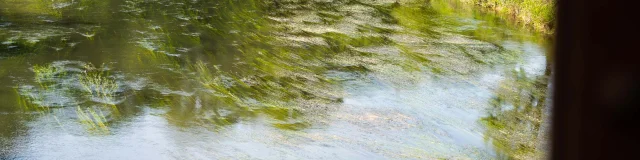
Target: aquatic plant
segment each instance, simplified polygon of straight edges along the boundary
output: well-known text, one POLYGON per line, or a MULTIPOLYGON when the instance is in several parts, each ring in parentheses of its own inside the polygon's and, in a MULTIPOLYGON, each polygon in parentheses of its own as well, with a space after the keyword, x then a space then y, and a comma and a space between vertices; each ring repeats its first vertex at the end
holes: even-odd
POLYGON ((23 108, 28 111, 45 111, 52 107, 60 107, 62 102, 65 101, 63 97, 67 95, 66 90, 64 89, 60 89, 55 79, 60 77, 65 76, 66 73, 59 68, 55 66, 50 64, 44 65, 34 65, 31 69, 34 74, 34 80, 38 86, 20 86, 16 87, 16 92, 18 95, 18 104, 23 108))
POLYGON ((89 131, 93 131, 96 133, 100 133, 104 134, 109 133, 108 122, 102 111, 98 109, 94 109, 91 107, 84 109, 83 109, 78 106, 77 108, 76 106, 76 113, 78 117, 78 121, 86 127, 89 131))
POLYGON ((212 72, 203 62, 198 62, 195 66, 196 72, 200 74, 198 77, 201 83, 208 88, 214 90, 219 94, 223 94, 220 96, 225 98, 224 102, 228 105, 232 105, 247 106, 244 102, 230 90, 232 85, 233 85, 234 81, 228 77, 225 77, 222 72, 216 70, 216 72, 212 72))
POLYGON ((16 96, 16 100, 18 107, 19 105, 21 109, 25 111, 37 111, 41 113, 44 113, 44 111, 48 110, 48 107, 44 107, 32 102, 42 101, 42 96, 38 95, 29 94, 23 93, 21 93, 21 91, 17 89, 15 89, 16 96))
POLYGON ((101 72, 95 73, 89 73, 85 72, 85 74, 79 76, 78 79, 85 92, 104 98, 110 98, 114 96, 114 95, 117 91, 119 86, 118 85, 115 80, 112 79, 106 76, 101 72))
POLYGON ((32 68, 32 69, 35 74, 35 81, 39 83, 41 83, 44 81, 51 80, 55 75, 58 71, 59 70, 55 67, 51 65, 34 65, 32 68))

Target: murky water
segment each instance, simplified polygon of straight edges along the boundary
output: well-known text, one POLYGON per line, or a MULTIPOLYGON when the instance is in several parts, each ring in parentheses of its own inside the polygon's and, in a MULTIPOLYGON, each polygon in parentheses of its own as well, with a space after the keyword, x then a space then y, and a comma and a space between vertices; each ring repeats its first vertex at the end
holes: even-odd
POLYGON ((0 159, 135 159, 266 159, 534 159, 544 156, 549 100, 546 93, 549 75, 548 40, 541 36, 515 27, 494 16, 447 1, 397 0, 225 0, 221 1, 185 0, 0 0, 0 159))

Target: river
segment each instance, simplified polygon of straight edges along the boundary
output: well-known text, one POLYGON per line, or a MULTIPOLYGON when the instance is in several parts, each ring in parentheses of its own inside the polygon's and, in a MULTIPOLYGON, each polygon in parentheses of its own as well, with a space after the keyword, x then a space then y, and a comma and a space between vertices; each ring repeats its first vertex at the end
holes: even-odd
POLYGON ((215 0, 0 0, 0 159, 538 159, 546 155, 546 129, 549 99, 547 93, 551 61, 548 52, 551 42, 543 35, 524 29, 502 17, 454 2, 439 0, 215 0))

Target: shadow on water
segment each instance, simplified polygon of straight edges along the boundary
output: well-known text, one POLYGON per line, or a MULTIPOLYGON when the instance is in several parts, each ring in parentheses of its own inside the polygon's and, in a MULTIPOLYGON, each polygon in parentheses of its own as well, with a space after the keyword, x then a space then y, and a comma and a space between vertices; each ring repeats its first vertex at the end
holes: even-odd
MULTIPOLYGON (((454 146, 440 144, 431 151, 413 143, 394 148, 374 147, 371 139, 393 143, 425 140, 413 137, 396 137, 385 135, 377 137, 343 128, 335 129, 347 136, 345 141, 330 135, 332 126, 344 127, 344 116, 360 120, 347 123, 367 124, 371 121, 390 127, 405 120, 420 121, 405 130, 413 135, 436 135, 443 131, 451 131, 452 127, 431 129, 427 126, 420 126, 430 113, 427 108, 402 109, 390 107, 392 120, 383 123, 379 116, 367 114, 364 118, 349 110, 361 110, 345 104, 345 99, 358 96, 350 87, 373 83, 385 84, 373 88, 391 87, 394 91, 407 90, 439 81, 473 84, 471 89, 482 90, 493 87, 493 82, 479 82, 478 77, 523 63, 527 55, 521 48, 524 43, 542 43, 539 37, 504 24, 497 18, 443 1, 393 1, 345 0, 324 1, 308 0, 236 0, 214 1, 152 0, 98 1, 84 0, 24 1, 0 0, 0 96, 8 102, 0 104, 0 122, 6 129, 0 131, 0 157, 34 158, 59 155, 37 149, 48 145, 29 142, 46 137, 56 137, 68 140, 67 145, 81 144, 86 140, 79 137, 110 139, 112 143, 125 143, 110 138, 126 139, 138 133, 152 137, 154 142, 167 145, 148 147, 165 153, 174 142, 177 148, 190 136, 200 136, 199 128, 218 135, 254 132, 288 140, 264 144, 259 142, 225 144, 246 149, 246 143, 289 153, 290 143, 307 144, 310 139, 323 143, 323 148, 340 143, 360 150, 364 156, 406 158, 479 157, 495 156, 493 152, 469 147, 465 144, 454 146), (163 134, 181 135, 166 138, 163 134), (176 139, 171 144, 165 139, 176 139), (403 154, 393 153, 403 149, 403 154)), ((535 78, 516 72, 504 75, 489 106, 489 115, 479 120, 488 127, 484 134, 504 157, 520 158, 531 156, 532 142, 516 135, 531 136, 539 129, 541 110, 546 92, 538 87, 546 86, 546 78, 535 78), (520 134, 505 134, 525 128, 532 131, 520 134), (533 119, 519 119, 522 115, 533 119)), ((474 108, 438 109, 435 113, 477 112, 474 108)), ((328 149, 337 156, 357 158, 356 153, 344 153, 328 149)), ((477 133, 478 124, 457 127, 477 133)), ((457 120, 453 117, 435 126, 445 126, 457 120)), ((217 137, 223 140, 238 140, 231 137, 217 137)), ((434 97, 412 97, 416 99, 428 99, 434 97)), ((131 141, 139 142, 145 140, 139 138, 131 141)), ((222 150, 230 154, 238 151, 222 150)), ((97 153, 83 149, 84 153, 97 153)))

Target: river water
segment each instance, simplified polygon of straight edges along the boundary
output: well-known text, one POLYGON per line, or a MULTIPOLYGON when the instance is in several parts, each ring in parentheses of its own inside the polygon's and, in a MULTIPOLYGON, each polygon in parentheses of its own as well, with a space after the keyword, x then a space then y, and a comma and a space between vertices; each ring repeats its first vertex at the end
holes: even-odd
POLYGON ((217 0, 0 0, 0 159, 441 159, 539 159, 546 154, 548 105, 547 91, 550 72, 549 40, 542 35, 523 29, 501 17, 450 1, 434 0, 217 0))

